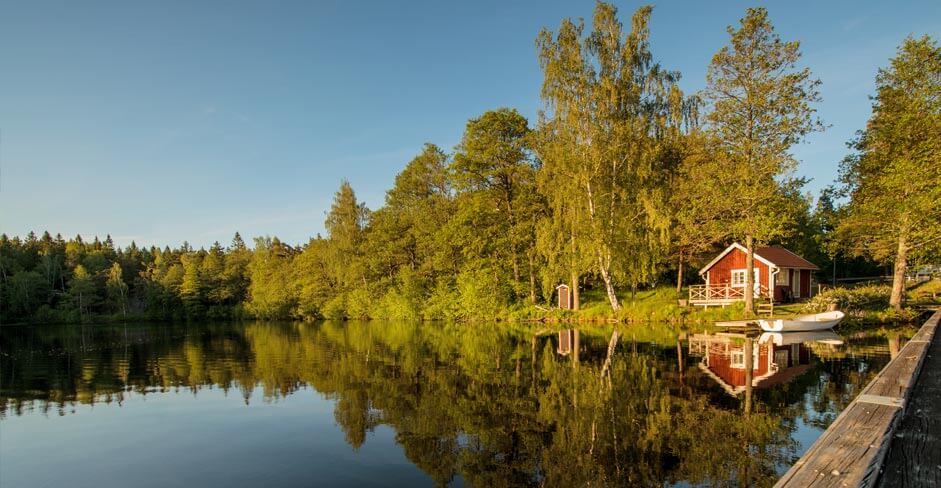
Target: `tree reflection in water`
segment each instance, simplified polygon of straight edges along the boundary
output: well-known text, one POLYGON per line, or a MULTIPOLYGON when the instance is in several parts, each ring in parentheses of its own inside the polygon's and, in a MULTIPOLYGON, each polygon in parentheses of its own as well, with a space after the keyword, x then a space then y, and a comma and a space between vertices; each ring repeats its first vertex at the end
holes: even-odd
POLYGON ((528 331, 505 326, 351 322, 345 323, 253 323, 245 325, 212 325, 5 329, 0 339, 4 353, 0 358, 0 416, 20 415, 31 410, 67 414, 75 403, 121 403, 126 396, 213 387, 237 391, 247 403, 258 386, 267 402, 279 401, 301 388, 311 387, 335 401, 334 418, 355 450, 368 441, 368 433, 381 424, 390 426, 408 459, 443 486, 459 476, 473 486, 537 485, 562 486, 589 484, 644 486, 683 483, 709 485, 767 486, 797 457, 799 447, 793 436, 798 422, 825 427, 887 359, 890 341, 881 340, 886 352, 861 359, 836 356, 813 362, 810 372, 785 383, 747 393, 748 400, 727 394, 698 365, 695 336, 662 326, 613 330, 528 331))

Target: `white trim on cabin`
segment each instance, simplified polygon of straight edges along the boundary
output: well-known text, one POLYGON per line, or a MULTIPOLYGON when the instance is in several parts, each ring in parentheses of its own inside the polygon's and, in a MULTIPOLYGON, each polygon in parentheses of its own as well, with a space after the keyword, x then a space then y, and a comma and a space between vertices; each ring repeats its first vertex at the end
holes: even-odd
MULTIPOLYGON (((701 275, 710 269, 730 252, 734 249, 738 249, 747 254, 747 248, 736 242, 734 242, 721 253, 698 272, 701 275)), ((770 267, 775 266, 775 264, 755 253, 754 258, 770 267)))

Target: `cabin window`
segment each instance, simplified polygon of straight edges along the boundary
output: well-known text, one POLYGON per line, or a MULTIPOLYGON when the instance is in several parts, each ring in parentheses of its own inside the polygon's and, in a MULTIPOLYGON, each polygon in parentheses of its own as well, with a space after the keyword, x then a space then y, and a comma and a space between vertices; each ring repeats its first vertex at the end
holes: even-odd
MULTIPOLYGON (((732 368, 739 369, 745 369, 745 355, 744 351, 740 350, 735 350, 731 352, 730 362, 732 368)), ((757 347, 753 351, 753 370, 758 369, 759 357, 757 347)))
POLYGON ((789 269, 781 269, 776 273, 775 284, 777 285, 786 286, 790 284, 789 279, 789 269))
POLYGON ((746 272, 745 268, 740 270, 731 270, 731 286, 738 286, 742 287, 746 285, 746 272))

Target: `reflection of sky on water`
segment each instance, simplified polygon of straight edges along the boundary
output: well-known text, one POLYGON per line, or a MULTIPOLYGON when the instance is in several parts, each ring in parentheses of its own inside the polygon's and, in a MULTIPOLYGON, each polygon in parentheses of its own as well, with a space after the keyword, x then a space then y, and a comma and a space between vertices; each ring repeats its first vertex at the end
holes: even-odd
MULTIPOLYGON (((390 479, 405 485, 430 485, 432 480, 406 458, 395 442, 395 430, 382 424, 367 434, 367 440, 357 451, 350 447, 333 418, 333 402, 309 387, 270 402, 254 401, 246 405, 236 391, 226 395, 221 389, 203 389, 195 394, 186 390, 144 395, 130 393, 121 404, 74 405, 75 414, 6 416, 0 425, 0 457, 3 467, 2 484, 5 488, 55 485, 67 479, 69 486, 105 487, 110 486, 179 486, 182 472, 188 486, 288 486, 301 480, 322 481, 332 486, 382 486, 390 479)), ((252 393, 254 398, 262 398, 261 387, 252 393)))

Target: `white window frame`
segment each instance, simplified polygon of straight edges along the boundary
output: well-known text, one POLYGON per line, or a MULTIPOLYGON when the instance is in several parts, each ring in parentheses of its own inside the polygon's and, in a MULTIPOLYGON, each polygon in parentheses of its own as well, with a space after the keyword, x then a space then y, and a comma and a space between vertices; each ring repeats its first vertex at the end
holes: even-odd
MULTIPOLYGON (((739 287, 744 288, 747 284, 747 268, 743 268, 741 269, 732 269, 730 273, 730 286, 735 287, 739 287), (743 276, 743 280, 741 284, 736 284, 734 279, 735 273, 739 273, 743 276)), ((760 269, 756 265, 753 269, 754 275, 754 285, 757 291, 760 283, 760 269)))
POLYGON ((789 268, 779 268, 779 271, 775 275, 775 280, 774 285, 779 286, 790 286, 789 268))
POLYGON ((732 269, 730 276, 730 286, 735 287, 739 287, 744 288, 747 283, 747 269, 732 269), (736 283, 735 277, 740 274, 742 278, 742 283, 736 283))
MULTIPOLYGON (((736 369, 745 369, 745 364, 744 357, 745 353, 743 349, 741 350, 732 350, 730 353, 730 367, 736 369)), ((757 345, 753 350, 753 370, 757 370, 759 366, 758 362, 759 360, 759 353, 757 345)))

